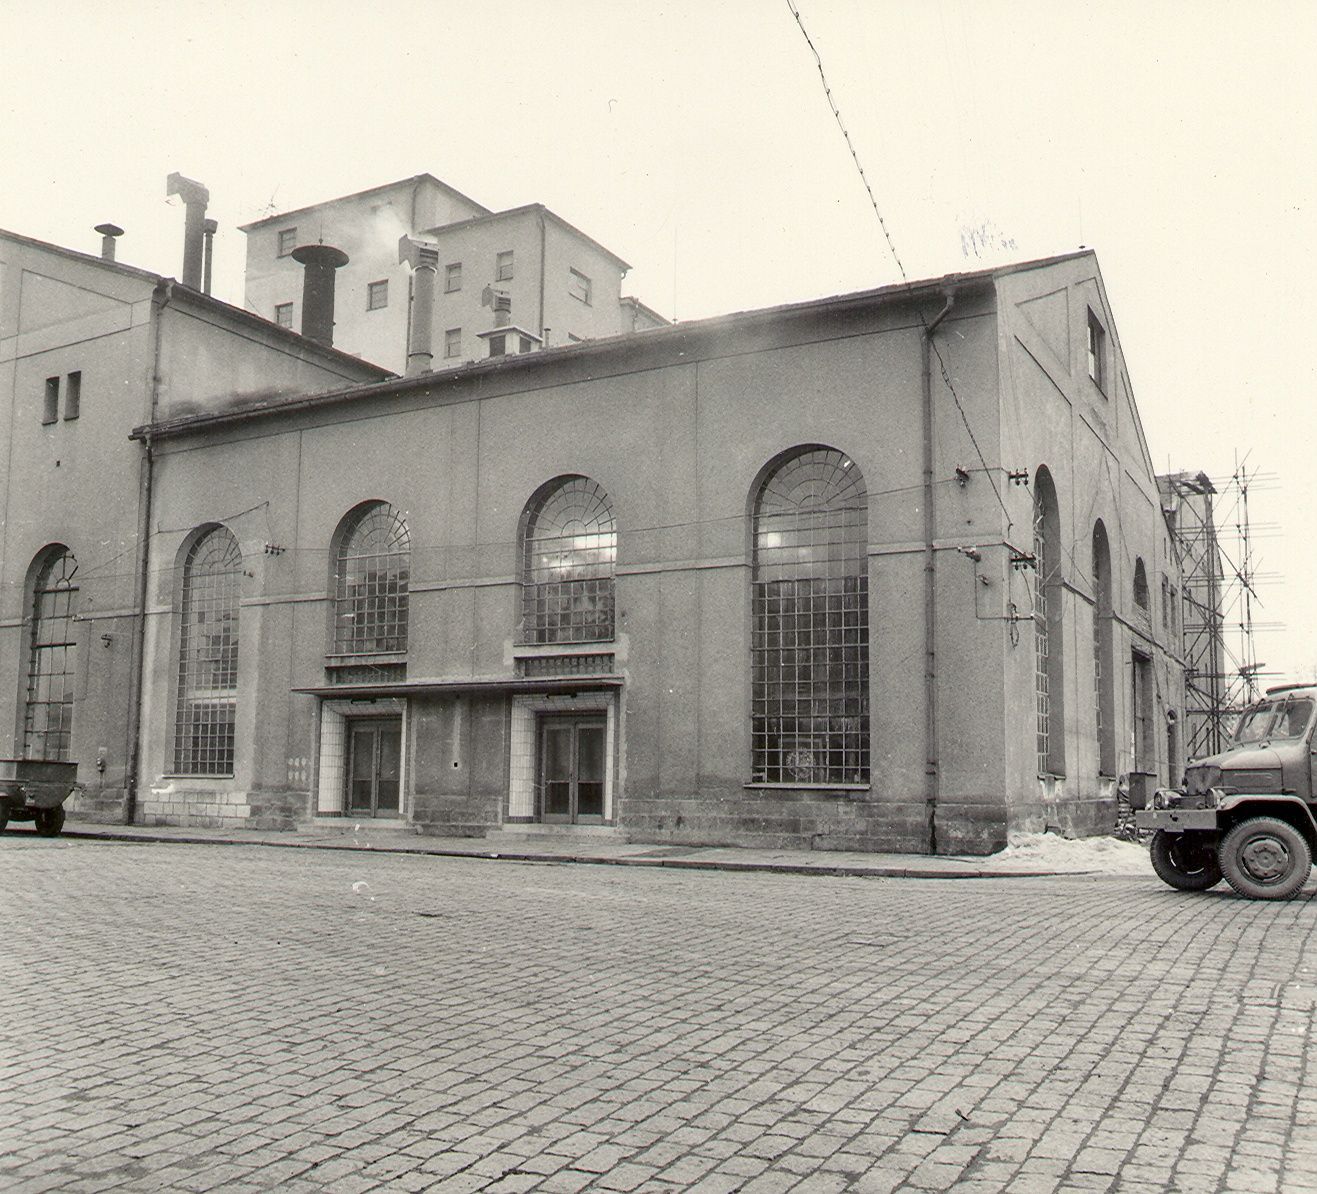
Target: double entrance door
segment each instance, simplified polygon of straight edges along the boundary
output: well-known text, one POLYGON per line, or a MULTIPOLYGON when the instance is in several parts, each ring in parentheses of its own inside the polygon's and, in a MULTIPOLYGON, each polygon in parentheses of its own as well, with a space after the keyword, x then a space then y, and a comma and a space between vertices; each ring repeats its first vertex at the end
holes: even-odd
POLYGON ((542 821, 552 823, 602 824, 605 811, 606 745, 606 718, 601 715, 589 716, 544 716, 540 718, 539 766, 541 802, 539 813, 542 821))
POLYGON ((348 755, 347 776, 347 811, 349 815, 394 818, 400 816, 401 749, 402 727, 401 717, 352 719, 347 722, 348 755))

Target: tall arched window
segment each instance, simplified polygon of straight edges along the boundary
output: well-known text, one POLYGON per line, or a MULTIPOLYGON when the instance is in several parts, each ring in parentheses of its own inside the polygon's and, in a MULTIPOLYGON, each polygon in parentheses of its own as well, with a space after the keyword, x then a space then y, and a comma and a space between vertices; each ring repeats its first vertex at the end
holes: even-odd
POLYGON ((1100 519, 1094 525, 1092 546, 1094 602, 1093 617, 1093 636, 1096 725, 1098 748, 1099 775, 1114 776, 1116 771, 1114 688, 1112 585, 1109 543, 1104 524, 1100 519))
POLYGON ((180 599, 181 611, 174 749, 174 771, 187 775, 229 775, 233 774, 239 643, 239 605, 242 558, 237 540, 228 529, 218 526, 202 534, 191 547, 183 562, 180 599))
POLYGON ((556 478, 536 492, 523 512, 520 529, 520 577, 522 588, 521 642, 529 644, 545 644, 612 641, 615 633, 614 610, 614 584, 617 538, 616 521, 605 490, 587 476, 572 475, 556 478))
POLYGON ((1133 582, 1133 597, 1136 607, 1145 612, 1149 612, 1150 600, 1146 569, 1142 557, 1136 558, 1133 582))
POLYGON ((796 450, 773 466, 755 492, 752 509, 752 775, 754 782, 777 783, 865 784, 869 779, 867 494, 861 471, 849 457, 832 448, 816 446, 796 450))
POLYGON ((1040 467, 1036 472, 1034 492, 1033 530, 1035 563, 1033 605, 1035 632, 1035 653, 1037 760, 1039 775, 1065 775, 1063 653, 1063 597, 1059 510, 1055 487, 1047 467, 1040 467))
POLYGON ((76 646, 74 628, 78 599, 77 560, 65 546, 48 547, 33 579, 29 608, 29 651, 25 698, 23 752, 25 758, 69 761, 70 754, 76 668, 76 646))
POLYGON ((386 502, 373 502, 362 505, 350 513, 340 529, 334 554, 335 619, 332 637, 332 652, 339 655, 397 654, 407 651, 410 539, 406 525, 399 512, 386 502))

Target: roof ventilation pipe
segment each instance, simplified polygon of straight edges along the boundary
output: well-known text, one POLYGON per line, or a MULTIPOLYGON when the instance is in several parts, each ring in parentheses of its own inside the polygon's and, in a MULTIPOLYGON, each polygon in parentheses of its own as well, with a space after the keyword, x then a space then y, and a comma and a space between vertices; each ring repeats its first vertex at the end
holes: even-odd
POLYGON ((399 263, 409 263, 413 269, 412 305, 406 371, 408 377, 431 371, 432 363, 432 333, 434 298, 438 259, 438 246, 417 241, 405 235, 400 238, 398 247, 399 263))
POLYGON ((209 197, 208 189, 202 184, 174 172, 167 177, 167 196, 179 195, 185 203, 185 224, 182 284, 201 291, 203 279, 204 235, 205 215, 209 197))
POLYGON ((94 227, 94 231, 102 235, 101 259, 112 262, 116 260, 116 238, 124 233, 123 229, 109 222, 94 227))
POLYGON ((333 346, 335 296, 335 272, 349 261, 348 255, 335 247, 319 244, 298 246, 291 254, 294 260, 304 267, 302 315, 302 336, 327 346, 333 346))

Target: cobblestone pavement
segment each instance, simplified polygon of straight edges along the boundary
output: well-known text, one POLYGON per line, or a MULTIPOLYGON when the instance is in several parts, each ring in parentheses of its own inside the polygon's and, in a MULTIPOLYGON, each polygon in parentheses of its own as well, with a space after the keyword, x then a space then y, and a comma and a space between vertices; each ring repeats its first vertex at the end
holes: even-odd
POLYGON ((0 877, 7 913, 0 942, 0 1190, 363 1191, 784 1191, 1317 1190, 1317 1049, 1312 1034, 1317 987, 1317 898, 1276 905, 1243 901, 1226 891, 1181 895, 1148 878, 872 879, 631 869, 197 845, 48 840, 14 830, 0 838, 0 877))

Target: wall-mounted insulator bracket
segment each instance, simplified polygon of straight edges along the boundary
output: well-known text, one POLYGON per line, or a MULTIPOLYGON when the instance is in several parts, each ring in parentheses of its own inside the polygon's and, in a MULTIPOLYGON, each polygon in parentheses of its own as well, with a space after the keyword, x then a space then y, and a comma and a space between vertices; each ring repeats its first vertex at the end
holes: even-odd
POLYGON ((285 547, 267 542, 264 546, 264 554, 277 556, 282 554, 286 551, 285 547))
POLYGON ((1008 472, 1008 478, 1012 483, 1028 487, 1030 474, 1026 468, 1022 470, 1012 470, 1008 472))
POLYGON ((969 470, 958 464, 955 468, 955 475, 958 485, 963 488, 967 485, 970 479, 970 474, 969 470))
POLYGON ((1034 553, 1013 550, 1010 559, 1010 564, 1015 570, 1036 569, 1037 565, 1037 559, 1034 553))

